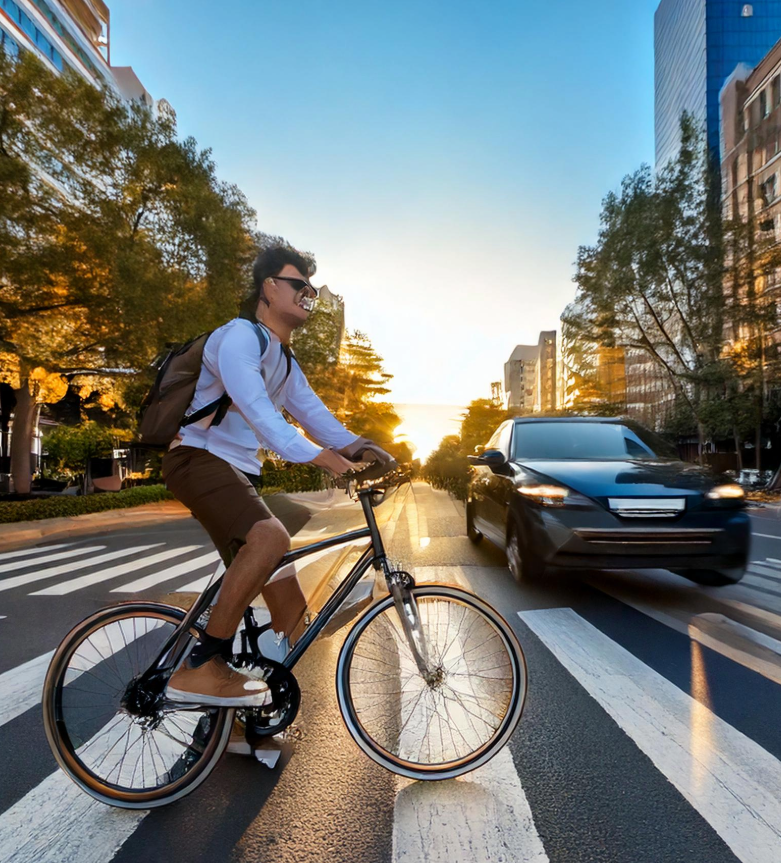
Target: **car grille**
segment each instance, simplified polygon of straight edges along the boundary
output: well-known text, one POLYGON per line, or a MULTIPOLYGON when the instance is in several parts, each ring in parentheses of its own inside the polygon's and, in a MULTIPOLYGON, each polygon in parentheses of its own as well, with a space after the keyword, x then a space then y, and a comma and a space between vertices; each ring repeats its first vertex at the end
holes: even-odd
POLYGON ((619 529, 575 529, 575 534, 581 539, 594 545, 631 546, 709 546, 722 533, 723 529, 669 529, 647 530, 619 529))
POLYGON ((684 498, 608 498, 609 510, 622 517, 633 518, 666 518, 678 516, 685 511, 686 503, 684 498))

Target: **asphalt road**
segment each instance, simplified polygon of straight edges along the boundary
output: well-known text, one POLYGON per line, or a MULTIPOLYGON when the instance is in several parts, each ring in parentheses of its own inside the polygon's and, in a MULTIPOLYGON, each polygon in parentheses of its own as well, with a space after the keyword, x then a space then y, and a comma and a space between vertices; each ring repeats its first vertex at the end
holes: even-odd
MULTIPOLYGON (((138 595, 184 605, 215 569, 213 550, 194 520, 51 543, 0 556, 0 861, 216 861, 448 861, 609 861, 617 863, 727 863, 779 863, 781 845, 781 519, 774 508, 753 511, 752 567, 740 586, 706 589, 664 572, 596 573, 584 578, 557 577, 532 586, 514 584, 500 553, 485 542, 475 548, 465 536, 462 506, 418 483, 384 506, 389 550, 419 579, 461 583, 490 602, 516 628, 529 667, 529 692, 523 719, 511 742, 491 763, 458 781, 420 784, 394 777, 367 759, 349 738, 338 713, 333 672, 345 631, 316 643, 296 669, 304 697, 297 742, 284 744, 280 762, 272 771, 248 757, 227 754, 207 782, 184 801, 147 813, 121 812, 91 801, 57 771, 44 737, 38 699, 49 653, 73 624, 101 606, 138 595)), ((331 502, 299 500, 285 505, 284 518, 300 543, 360 525, 360 512, 340 497, 331 502)), ((307 594, 317 595, 337 556, 320 558, 299 573, 307 594)))

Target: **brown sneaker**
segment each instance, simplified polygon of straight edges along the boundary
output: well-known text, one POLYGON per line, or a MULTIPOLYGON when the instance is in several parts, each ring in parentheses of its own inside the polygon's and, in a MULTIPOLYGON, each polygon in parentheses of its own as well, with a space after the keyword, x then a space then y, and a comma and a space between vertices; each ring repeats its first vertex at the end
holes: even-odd
POLYGON ((170 678, 165 696, 172 701, 206 705, 245 707, 261 707, 270 700, 269 688, 265 682, 252 679, 232 670, 222 658, 215 657, 198 668, 192 668, 182 665, 170 678))

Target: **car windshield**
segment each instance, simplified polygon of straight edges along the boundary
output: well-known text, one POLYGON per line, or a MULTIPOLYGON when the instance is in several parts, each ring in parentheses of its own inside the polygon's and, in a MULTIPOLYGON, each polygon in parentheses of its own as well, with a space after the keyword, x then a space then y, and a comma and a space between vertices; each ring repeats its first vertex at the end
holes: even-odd
POLYGON ((559 460, 563 459, 608 460, 678 458, 675 449, 658 436, 642 428, 619 423, 579 422, 532 422, 530 423, 516 423, 513 436, 513 457, 522 460, 559 460))

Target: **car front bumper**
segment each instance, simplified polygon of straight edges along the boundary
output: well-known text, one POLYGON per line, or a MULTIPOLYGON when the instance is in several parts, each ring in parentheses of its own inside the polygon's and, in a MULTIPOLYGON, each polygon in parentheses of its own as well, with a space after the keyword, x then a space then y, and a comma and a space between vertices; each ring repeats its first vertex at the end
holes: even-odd
POLYGON ((629 569, 660 568, 675 570, 695 570, 742 571, 747 564, 750 547, 751 528, 748 514, 743 510, 695 512, 673 519, 620 519, 610 513, 537 509, 527 520, 527 537, 535 553, 548 565, 565 568, 629 569))

